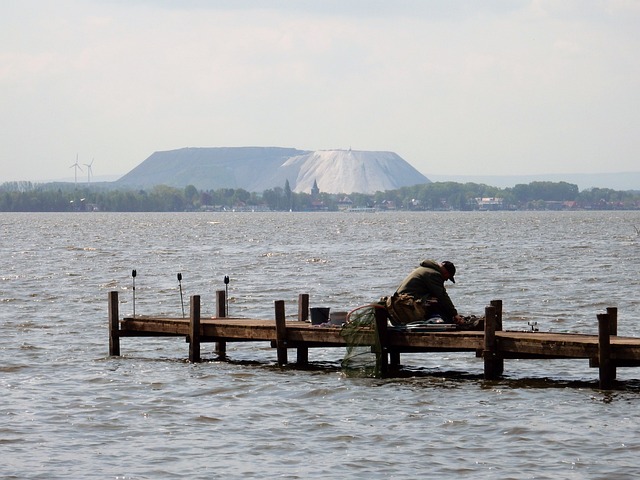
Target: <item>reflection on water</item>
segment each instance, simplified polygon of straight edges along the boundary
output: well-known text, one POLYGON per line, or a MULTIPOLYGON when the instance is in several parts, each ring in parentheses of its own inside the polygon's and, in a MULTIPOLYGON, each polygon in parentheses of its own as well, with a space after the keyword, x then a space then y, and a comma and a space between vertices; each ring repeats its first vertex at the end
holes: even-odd
POLYGON ((296 316, 298 293, 310 293, 312 305, 348 310, 393 292, 399 281, 425 256, 457 263, 457 283, 448 290, 463 314, 480 314, 491 299, 503 299, 505 329, 529 329, 528 321, 537 321, 541 331, 596 333, 596 314, 608 306, 618 306, 620 335, 638 335, 640 240, 633 227, 640 224, 640 212, 536 212, 426 213, 302 214, 240 213, 180 214, 0 214, 0 272, 0 387, 2 391, 2 478, 211 478, 282 477, 289 478, 409 478, 426 477, 511 478, 633 478, 640 473, 636 460, 640 445, 632 431, 639 387, 640 369, 618 369, 625 388, 616 392, 597 391, 597 372, 584 361, 505 361, 505 378, 492 382, 482 380, 482 361, 467 353, 403 354, 404 369, 393 379, 348 378, 339 370, 339 349, 311 350, 309 369, 276 367, 274 350, 263 344, 228 344, 229 362, 219 362, 211 351, 203 351, 204 363, 187 364, 187 345, 179 339, 122 339, 122 358, 107 357, 107 291, 119 290, 122 314, 131 314, 133 296, 131 270, 136 269, 136 313, 182 315, 177 272, 181 272, 184 295, 201 294, 204 314, 214 314, 214 291, 224 289, 223 276, 229 275, 230 315, 272 318, 274 300, 285 300, 289 317, 296 316))

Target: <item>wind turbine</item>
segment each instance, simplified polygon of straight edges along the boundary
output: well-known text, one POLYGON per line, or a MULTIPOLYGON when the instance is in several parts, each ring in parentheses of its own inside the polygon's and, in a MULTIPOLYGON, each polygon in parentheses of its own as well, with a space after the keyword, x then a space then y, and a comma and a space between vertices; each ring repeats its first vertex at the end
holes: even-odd
POLYGON ((87 167, 88 179, 88 183, 90 183, 92 174, 92 165, 94 161, 93 157, 92 160, 90 163, 91 164, 83 164, 87 167))
POLYGON ((78 157, 77 155, 76 161, 72 166, 71 164, 70 168, 75 168, 75 172, 74 170, 75 176, 75 183, 77 186, 77 173, 78 169, 81 171, 83 171, 79 164, 78 163, 78 157))

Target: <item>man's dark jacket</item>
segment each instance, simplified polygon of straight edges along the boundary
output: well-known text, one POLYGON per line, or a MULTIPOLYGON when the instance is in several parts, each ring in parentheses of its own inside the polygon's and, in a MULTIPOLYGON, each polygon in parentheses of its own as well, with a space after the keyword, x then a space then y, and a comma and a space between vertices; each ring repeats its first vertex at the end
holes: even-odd
POLYGON ((457 311, 448 294, 444 285, 445 280, 440 270, 440 265, 436 262, 432 260, 423 260, 418 267, 409 274, 397 289, 398 294, 407 294, 411 296, 415 299, 421 299, 425 306, 428 305, 428 301, 433 298, 437 299, 438 303, 438 308, 441 314, 447 317, 445 320, 451 321, 451 319, 457 315, 457 311))

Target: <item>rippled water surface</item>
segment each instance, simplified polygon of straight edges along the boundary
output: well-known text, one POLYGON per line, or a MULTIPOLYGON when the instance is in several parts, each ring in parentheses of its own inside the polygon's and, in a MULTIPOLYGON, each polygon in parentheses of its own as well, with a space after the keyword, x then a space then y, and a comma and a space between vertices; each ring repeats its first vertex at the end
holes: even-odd
POLYGON ((457 283, 448 290, 462 314, 482 314, 490 299, 503 299, 505 329, 529 329, 534 320, 542 331, 596 333, 596 314, 613 305, 619 308, 619 334, 640 336, 640 240, 633 226, 640 226, 640 212, 512 212, 452 213, 303 214, 293 213, 132 214, 0 214, 0 392, 1 478, 97 478, 132 479, 183 478, 510 478, 625 479, 640 476, 638 417, 640 394, 640 369, 618 369, 619 389, 608 393, 597 389, 597 372, 584 361, 505 361, 505 378, 491 382, 482 380, 482 361, 467 352, 402 355, 404 369, 396 379, 347 378, 340 370, 341 349, 311 350, 311 369, 277 368, 275 352, 268 344, 228 344, 229 363, 218 361, 207 343, 203 348, 204 363, 188 364, 188 345, 181 339, 122 339, 120 358, 108 357, 107 293, 119 290, 122 315, 133 313, 132 269, 136 269, 136 312, 180 316, 182 308, 177 272, 181 272, 186 311, 190 294, 201 294, 204 315, 214 314, 214 291, 224 289, 223 276, 229 275, 230 315, 272 319, 274 300, 285 300, 288 317, 296 316, 298 293, 310 293, 311 305, 347 310, 387 295, 422 258, 451 259, 458 266, 457 283))

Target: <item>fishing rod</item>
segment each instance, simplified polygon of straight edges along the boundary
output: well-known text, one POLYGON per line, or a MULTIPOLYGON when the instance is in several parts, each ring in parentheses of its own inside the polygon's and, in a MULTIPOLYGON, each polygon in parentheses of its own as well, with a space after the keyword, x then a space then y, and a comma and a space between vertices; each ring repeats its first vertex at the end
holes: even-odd
POLYGON ((136 313, 135 312, 135 302, 136 298, 135 285, 135 280, 137 273, 135 269, 133 270, 132 271, 132 280, 133 284, 132 288, 133 294, 133 317, 135 318, 136 313))
POLYGON ((179 284, 180 296, 181 300, 182 312, 182 316, 184 319, 185 315, 184 308, 183 295, 181 282, 182 280, 182 275, 179 271, 179 273, 177 273, 177 277, 179 284))
POLYGON ((224 277, 225 289, 225 309, 226 309, 225 313, 225 317, 228 317, 228 307, 229 303, 228 290, 228 286, 230 279, 228 278, 230 277, 225 275, 224 277))

